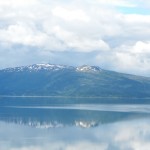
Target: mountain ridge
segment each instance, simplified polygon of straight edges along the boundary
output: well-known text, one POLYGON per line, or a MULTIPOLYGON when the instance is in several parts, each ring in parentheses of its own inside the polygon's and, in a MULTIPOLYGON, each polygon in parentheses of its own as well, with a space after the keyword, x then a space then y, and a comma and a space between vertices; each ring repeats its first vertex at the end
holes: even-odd
POLYGON ((117 72, 104 70, 97 66, 91 66, 85 65, 77 67, 63 65, 41 64, 33 64, 35 65, 24 66, 20 67, 10 68, 0 70, 0 95, 8 95, 13 96, 17 95, 24 96, 61 96, 82 97, 150 97, 150 78, 127 74, 119 73, 117 72))
POLYGON ((14 71, 36 71, 43 70, 41 71, 46 70, 51 70, 55 71, 65 69, 69 69, 73 70, 73 69, 77 71, 81 71, 85 72, 90 71, 100 71, 103 69, 99 68, 101 67, 95 66, 84 65, 76 67, 64 65, 48 64, 50 63, 44 64, 44 63, 42 64, 36 64, 25 66, 17 67, 13 67, 2 69, 0 71, 7 71, 7 72, 11 71, 9 72, 14 71))

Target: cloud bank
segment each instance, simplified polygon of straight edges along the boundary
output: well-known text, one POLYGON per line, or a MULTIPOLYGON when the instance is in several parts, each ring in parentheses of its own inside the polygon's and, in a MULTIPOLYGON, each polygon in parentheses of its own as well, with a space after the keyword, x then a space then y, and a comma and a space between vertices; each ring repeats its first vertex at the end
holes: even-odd
POLYGON ((145 1, 139 0, 138 2, 134 0, 110 0, 106 1, 102 0, 82 0, 84 1, 74 0, 70 1, 66 0, 62 1, 42 0, 6 0, 0 2, 0 68, 10 67, 38 63, 60 63, 70 65, 81 65, 85 64, 94 65, 98 65, 103 68, 113 70, 129 73, 150 76, 150 27, 150 13, 149 9, 150 5, 149 1, 145 1), (141 13, 144 8, 145 14, 141 13))

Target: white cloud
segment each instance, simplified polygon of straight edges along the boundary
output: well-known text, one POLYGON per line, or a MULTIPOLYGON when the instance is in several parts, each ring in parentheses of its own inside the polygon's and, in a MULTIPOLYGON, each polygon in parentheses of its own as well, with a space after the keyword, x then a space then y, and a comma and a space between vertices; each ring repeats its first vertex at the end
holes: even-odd
POLYGON ((53 9, 52 10, 53 15, 61 18, 65 20, 66 21, 78 21, 89 22, 90 18, 88 17, 84 11, 79 9, 73 10, 71 8, 69 9, 64 8, 59 6, 60 7, 57 7, 53 9))
POLYGON ((55 28, 54 26, 53 32, 59 39, 65 43, 67 47, 69 47, 75 51, 83 52, 98 51, 109 50, 109 46, 104 41, 100 39, 96 39, 96 40, 84 37, 80 37, 79 35, 75 35, 73 32, 69 32, 62 29, 58 26, 56 26, 55 28))
POLYGON ((128 14, 123 16, 126 16, 122 19, 125 19, 125 22, 128 23, 132 23, 136 25, 136 24, 138 25, 141 24, 139 25, 144 24, 149 24, 150 22, 150 15, 147 15, 143 16, 145 15, 135 14, 128 14))
POLYGON ((137 42, 136 43, 131 49, 131 52, 136 53, 150 54, 150 41, 146 42, 139 41, 137 42))
POLYGON ((7 27, 9 28, 5 29, 1 29, 0 32, 0 40, 3 42, 9 42, 13 44, 13 43, 16 44, 20 44, 32 46, 40 46, 44 44, 48 37, 47 36, 47 35, 39 31, 35 31, 31 28, 28 27, 28 26, 16 24, 17 25, 11 25, 7 27))
POLYGON ((106 69, 115 69, 118 71, 122 71, 130 73, 130 70, 135 70, 135 73, 142 74, 144 68, 144 74, 150 75, 149 69, 147 65, 149 62, 149 57, 150 25, 150 15, 134 14, 124 14, 118 11, 118 7, 135 7, 138 9, 140 5, 144 8, 150 6, 148 1, 140 1, 138 2, 134 0, 131 1, 127 0, 98 0, 94 1, 90 0, 84 0, 79 2, 78 0, 69 1, 35 0, 7 0, 3 1, 0 1, 0 54, 1 52, 0 59, 1 64, 5 64, 3 57, 12 59, 8 56, 9 51, 18 52, 15 48, 17 44, 23 46, 19 48, 22 53, 22 57, 15 59, 28 60, 24 55, 26 47, 31 47, 30 54, 34 59, 32 47, 38 49, 35 54, 44 59, 48 52, 51 58, 51 51, 55 56, 55 58, 63 59, 70 60, 65 62, 71 65, 70 59, 59 55, 58 52, 69 52, 74 56, 74 52, 79 53, 92 53, 99 52, 99 56, 91 55, 91 58, 81 57, 82 60, 77 61, 83 63, 88 61, 95 65, 106 66, 106 69), (125 67, 119 67, 120 61, 125 67), (128 61, 122 60, 125 56, 128 61), (8 52, 4 52, 3 48, 8 52), (140 73, 136 70, 141 70, 140 73), (112 63, 108 65, 109 61, 112 63))
POLYGON ((138 6, 134 3, 133 4, 131 0, 130 1, 128 0, 104 0, 106 1, 102 0, 97 0, 98 2, 106 5, 112 5, 122 7, 134 7, 138 6))
POLYGON ((38 1, 36 0, 7 0, 3 1, 0 1, 0 6, 6 6, 10 7, 11 5, 11 7, 16 6, 22 6, 34 4, 38 1))

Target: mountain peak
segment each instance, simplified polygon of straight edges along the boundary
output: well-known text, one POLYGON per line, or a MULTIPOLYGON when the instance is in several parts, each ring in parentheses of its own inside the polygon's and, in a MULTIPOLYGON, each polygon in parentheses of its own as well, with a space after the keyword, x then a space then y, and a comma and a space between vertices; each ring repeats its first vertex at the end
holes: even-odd
POLYGON ((28 66, 26 67, 29 68, 31 70, 60 70, 66 68, 66 66, 62 65, 58 65, 50 64, 46 63, 48 64, 41 63, 43 64, 36 64, 28 66))
POLYGON ((98 72, 102 70, 101 68, 97 66, 92 66, 84 65, 76 68, 77 71, 86 72, 98 72))
MULTIPOLYGON (((115 72, 104 70, 96 66, 91 66, 85 65, 78 67, 74 67, 58 65, 44 64, 36 64, 34 65, 12 68, 5 69, 0 71, 0 95, 6 95, 41 96, 50 96, 75 97, 83 97, 87 98, 87 97, 91 98, 96 97, 109 97, 109 98, 113 97, 117 98, 122 97, 126 97, 127 99, 131 97, 146 97, 146 98, 150 97, 150 78, 146 78, 130 75, 115 72)), ((85 123, 79 122, 78 125, 83 126, 89 126, 85 123)))

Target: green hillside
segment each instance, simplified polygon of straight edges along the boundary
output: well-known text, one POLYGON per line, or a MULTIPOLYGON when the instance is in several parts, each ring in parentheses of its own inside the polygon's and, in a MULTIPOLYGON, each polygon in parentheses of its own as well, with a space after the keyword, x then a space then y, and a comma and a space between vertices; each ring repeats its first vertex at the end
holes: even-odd
POLYGON ((0 95, 34 95, 39 96, 37 95, 44 96, 61 96, 96 97, 150 97, 150 78, 142 77, 131 75, 124 74, 100 69, 94 71, 92 67, 86 70, 78 69, 71 67, 66 67, 59 69, 45 69, 41 68, 37 70, 32 69, 30 70, 26 67, 20 71, 16 68, 5 69, 0 71, 0 95))

